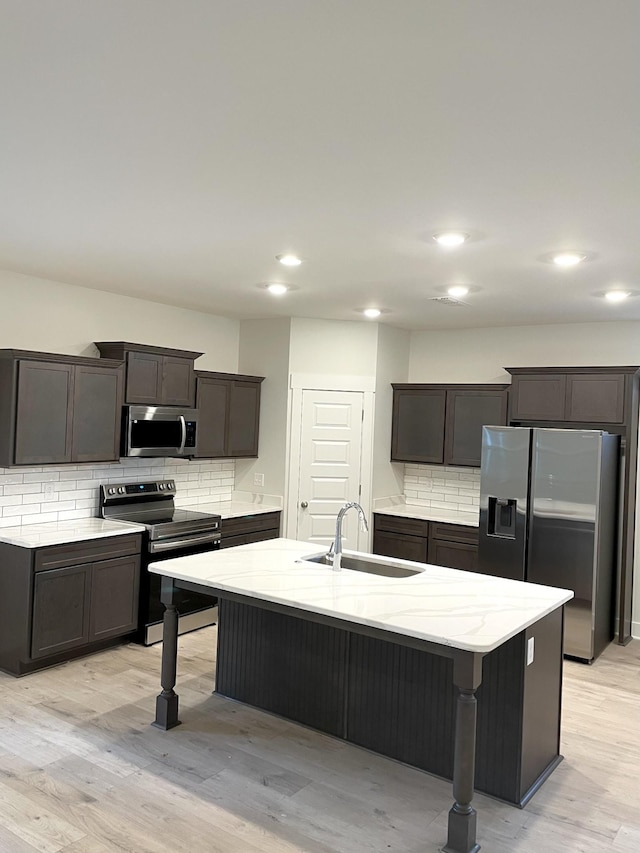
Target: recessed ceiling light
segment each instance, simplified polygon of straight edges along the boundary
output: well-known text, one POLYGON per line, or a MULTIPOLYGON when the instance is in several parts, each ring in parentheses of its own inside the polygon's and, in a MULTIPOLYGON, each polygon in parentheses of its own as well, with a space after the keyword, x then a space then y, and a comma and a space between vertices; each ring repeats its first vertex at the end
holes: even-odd
POLYGON ((283 295, 288 292, 289 289, 287 285, 279 283, 271 283, 266 285, 266 288, 272 295, 279 296, 283 295))
POLYGON ((605 295, 605 297, 608 301, 616 303, 621 302, 628 298, 630 295, 628 291, 617 290, 608 291, 605 295))
POLYGON ((380 309, 374 308, 368 308, 363 310, 363 314, 368 318, 373 319, 379 317, 382 313, 380 309))
POLYGON ((280 263, 286 266, 294 267, 299 265, 302 263, 302 259, 295 255, 290 253, 278 255, 277 254, 276 258, 280 263))
POLYGON ((469 235, 465 233, 456 231, 448 231, 434 234, 433 239, 441 246, 448 248, 458 247, 468 240, 469 235))
POLYGON ((553 255, 552 259, 554 264, 563 267, 569 267, 574 266, 586 260, 587 256, 583 253, 571 251, 558 253, 553 255))
POLYGON ((469 291, 469 288, 463 285, 454 285, 456 286, 449 287, 447 291, 448 295, 454 298, 461 298, 467 295, 469 291))

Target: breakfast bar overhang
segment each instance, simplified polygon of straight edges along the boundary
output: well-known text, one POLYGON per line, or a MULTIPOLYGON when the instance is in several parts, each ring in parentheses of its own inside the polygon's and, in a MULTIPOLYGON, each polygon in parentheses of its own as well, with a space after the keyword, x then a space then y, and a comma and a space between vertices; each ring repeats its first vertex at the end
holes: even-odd
POLYGON ((178 588, 207 591, 219 598, 218 649, 215 692, 285 717, 453 780, 454 803, 449 813, 446 853, 472 853, 480 849, 476 839, 476 813, 472 805, 474 788, 522 807, 559 763, 563 617, 563 605, 573 596, 570 591, 375 556, 376 567, 413 569, 402 578, 345 569, 338 571, 310 561, 315 545, 294 540, 278 539, 151 564, 150 570, 162 575, 162 600, 165 605, 161 689, 157 699, 154 726, 167 730, 179 725, 176 691, 178 616, 173 595, 178 588))

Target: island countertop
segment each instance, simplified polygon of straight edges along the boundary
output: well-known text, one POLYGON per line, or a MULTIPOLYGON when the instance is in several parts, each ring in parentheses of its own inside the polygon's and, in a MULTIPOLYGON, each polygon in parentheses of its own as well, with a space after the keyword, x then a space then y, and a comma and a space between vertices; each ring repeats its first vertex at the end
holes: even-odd
POLYGON ((305 557, 327 550, 313 543, 279 538, 226 549, 152 563, 148 570, 157 574, 203 585, 218 590, 270 602, 463 650, 481 653, 488 653, 573 598, 572 591, 435 566, 375 556, 377 562, 412 567, 416 575, 398 579, 345 569, 335 573, 329 566, 301 561, 305 557))

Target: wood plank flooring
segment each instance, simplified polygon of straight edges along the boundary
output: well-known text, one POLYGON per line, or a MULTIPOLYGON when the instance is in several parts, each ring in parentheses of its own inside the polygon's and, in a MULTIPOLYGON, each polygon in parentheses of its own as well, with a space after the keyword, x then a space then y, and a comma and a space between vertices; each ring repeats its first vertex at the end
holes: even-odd
MULTIPOLYGON (((436 853, 446 838, 447 813, 452 801, 450 783, 272 716, 212 695, 216 628, 208 628, 180 638, 178 685, 183 725, 166 734, 150 726, 159 689, 160 647, 125 646, 18 679, 0 673, 0 853, 260 853, 436 853)), ((523 811, 477 794, 478 839, 486 853, 637 853, 640 849, 640 641, 623 648, 612 644, 592 667, 565 661, 562 752, 566 758, 523 811)))

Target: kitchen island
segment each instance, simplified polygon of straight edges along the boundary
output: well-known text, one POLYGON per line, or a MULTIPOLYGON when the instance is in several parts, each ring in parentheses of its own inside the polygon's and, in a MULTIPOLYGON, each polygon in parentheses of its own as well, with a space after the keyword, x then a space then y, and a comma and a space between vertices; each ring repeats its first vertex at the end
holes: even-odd
POLYGON ((176 588, 210 589, 220 598, 216 692, 280 715, 453 780, 454 805, 450 811, 446 852, 465 853, 476 851, 476 814, 471 804, 474 787, 522 807, 562 759, 559 752, 562 663, 563 605, 572 597, 572 592, 438 567, 361 554, 391 572, 404 571, 405 577, 390 577, 345 569, 336 573, 328 566, 305 560, 320 551, 314 544, 278 539, 149 565, 149 570, 162 575, 162 599, 165 605, 162 690, 157 700, 155 725, 166 730, 178 725, 178 697, 176 693, 177 617, 173 594, 176 588))

